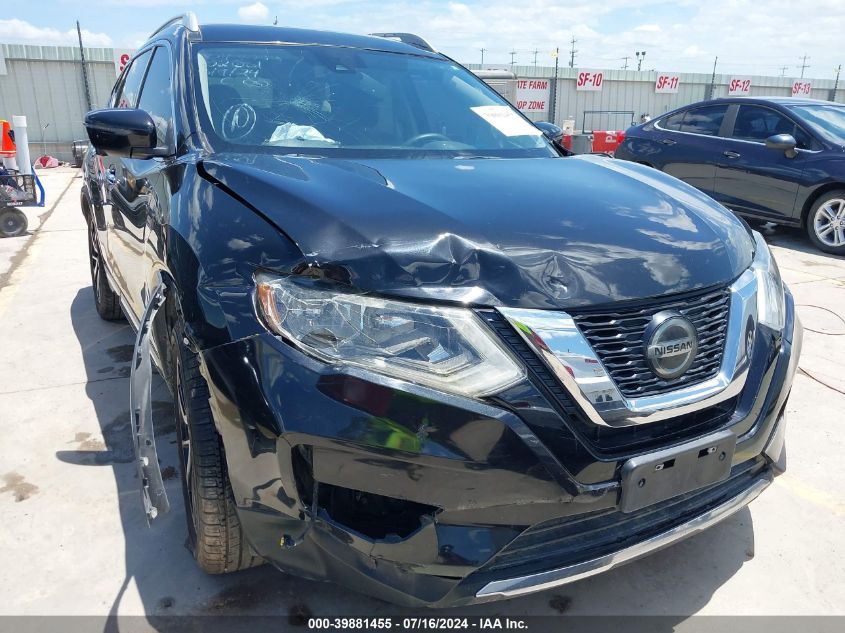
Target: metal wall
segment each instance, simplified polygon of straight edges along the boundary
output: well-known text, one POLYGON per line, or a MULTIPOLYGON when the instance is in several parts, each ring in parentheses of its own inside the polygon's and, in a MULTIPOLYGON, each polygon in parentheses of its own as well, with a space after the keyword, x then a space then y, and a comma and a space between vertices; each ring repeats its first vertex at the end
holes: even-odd
MULTIPOLYGON (((82 123, 86 108, 79 49, 75 47, 33 46, 0 44, 0 117, 11 121, 12 115, 25 115, 27 119, 30 155, 34 158, 46 153, 68 162, 71 158, 71 141, 87 138, 82 123)), ((105 106, 116 78, 112 48, 86 48, 85 53, 93 108, 105 106)))
MULTIPOLYGON (((581 130, 584 120, 584 112, 588 110, 623 110, 634 111, 637 122, 642 114, 649 114, 654 117, 672 109, 708 98, 711 79, 711 74, 678 73, 680 80, 677 94, 655 94, 655 84, 658 73, 652 71, 604 70, 604 83, 602 91, 576 91, 576 81, 579 70, 567 68, 558 69, 555 123, 561 125, 565 119, 575 119, 575 130, 581 130)), ((753 76, 751 80, 750 96, 790 96, 793 83, 797 78, 753 76)), ((628 123, 623 116, 608 116, 588 115, 586 124, 588 129, 625 129, 628 123)), ((498 68, 516 73, 518 77, 554 77, 554 67, 517 66, 512 67, 506 66, 498 68)), ((834 84, 834 80, 806 79, 813 82, 811 98, 829 100, 834 84)), ((722 75, 716 74, 714 97, 727 97, 729 82, 734 75, 722 75)), ((841 82, 836 93, 837 101, 845 101, 845 82, 841 82)), ((531 115, 532 120, 551 120, 550 112, 547 116, 531 115)), ((482 68, 480 64, 469 64, 468 68, 475 70, 482 68)), ((483 68, 493 68, 487 64, 483 68)))

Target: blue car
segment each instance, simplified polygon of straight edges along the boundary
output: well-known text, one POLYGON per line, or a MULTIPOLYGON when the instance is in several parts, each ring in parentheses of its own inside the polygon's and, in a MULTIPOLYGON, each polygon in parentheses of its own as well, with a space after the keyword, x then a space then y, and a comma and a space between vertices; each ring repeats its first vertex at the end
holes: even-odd
POLYGON ((615 157, 652 166, 689 183, 746 218, 805 228, 812 242, 822 251, 845 256, 845 106, 827 101, 781 97, 738 97, 699 102, 667 113, 646 123, 629 128, 624 143, 616 150, 615 157))

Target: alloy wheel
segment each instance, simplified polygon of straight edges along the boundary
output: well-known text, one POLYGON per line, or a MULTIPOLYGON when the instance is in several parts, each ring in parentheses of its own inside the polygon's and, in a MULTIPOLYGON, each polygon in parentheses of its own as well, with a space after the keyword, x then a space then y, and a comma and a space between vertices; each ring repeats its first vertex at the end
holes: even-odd
POLYGON ((99 285, 102 265, 101 258, 101 253, 98 240, 96 224, 92 221, 89 221, 89 232, 88 236, 89 246, 89 263, 93 289, 95 296, 99 301, 100 290, 99 285))
POLYGON ((176 385, 176 411, 178 430, 179 449, 181 453, 181 462, 183 466, 183 480, 185 495, 186 511, 189 515, 189 524, 191 528, 191 543, 195 542, 198 527, 193 509, 195 501, 193 467, 191 448, 191 436, 188 412, 188 400, 189 396, 186 392, 186 386, 182 376, 181 360, 177 350, 176 357, 175 375, 176 385))
POLYGON ((813 221, 813 225, 816 236, 823 244, 833 247, 838 247, 845 246, 845 199, 834 198, 827 201, 819 207, 814 216, 813 221))

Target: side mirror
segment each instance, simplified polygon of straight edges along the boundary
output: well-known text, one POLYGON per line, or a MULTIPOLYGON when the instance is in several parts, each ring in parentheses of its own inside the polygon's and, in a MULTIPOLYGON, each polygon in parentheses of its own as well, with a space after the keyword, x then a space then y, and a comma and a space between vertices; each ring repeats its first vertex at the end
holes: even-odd
POLYGON ((157 140, 156 127, 150 115, 145 110, 117 108, 96 110, 89 112, 85 115, 84 124, 89 138, 98 154, 136 158, 147 158, 162 153, 156 148, 157 140))
POLYGON ((783 151, 788 158, 793 158, 798 154, 795 150, 797 143, 795 138, 789 134, 777 134, 769 137, 765 140, 765 144, 766 148, 776 150, 783 151))
POLYGON ((562 128, 550 122, 541 121, 533 123, 543 134, 546 138, 553 142, 557 143, 561 142, 563 136, 563 132, 562 128))

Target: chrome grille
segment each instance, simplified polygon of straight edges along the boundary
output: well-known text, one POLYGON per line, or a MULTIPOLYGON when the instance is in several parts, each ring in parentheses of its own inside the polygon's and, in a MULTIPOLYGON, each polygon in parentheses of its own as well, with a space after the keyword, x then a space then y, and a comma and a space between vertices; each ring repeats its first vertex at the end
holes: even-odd
POLYGON ((641 397, 659 394, 703 381, 717 375, 721 363, 727 329, 730 298, 730 289, 726 288, 664 300, 656 300, 630 308, 614 308, 603 310, 572 312, 573 319, 600 359, 623 395, 627 397, 641 397), (685 374, 673 380, 665 380, 656 376, 648 367, 644 351, 644 333, 653 315, 663 310, 674 310, 688 318, 695 326, 698 336, 698 349, 695 360, 685 374))

